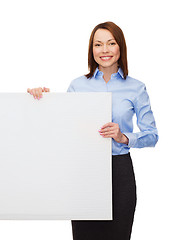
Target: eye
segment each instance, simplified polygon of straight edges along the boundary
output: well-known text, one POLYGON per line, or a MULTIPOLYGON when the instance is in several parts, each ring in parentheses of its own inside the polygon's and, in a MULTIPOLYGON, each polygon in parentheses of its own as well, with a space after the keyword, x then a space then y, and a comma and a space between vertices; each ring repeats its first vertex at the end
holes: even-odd
POLYGON ((111 42, 110 45, 116 45, 116 43, 115 42, 111 42))
POLYGON ((96 45, 95 43, 95 46, 99 46, 101 45, 97 43, 96 45))

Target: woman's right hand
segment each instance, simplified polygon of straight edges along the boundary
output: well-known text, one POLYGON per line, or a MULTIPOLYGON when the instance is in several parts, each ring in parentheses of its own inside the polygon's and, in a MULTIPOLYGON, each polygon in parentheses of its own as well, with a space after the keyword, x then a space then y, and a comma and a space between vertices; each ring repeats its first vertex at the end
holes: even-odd
POLYGON ((34 98, 40 100, 38 99, 42 98, 43 94, 42 96, 42 92, 50 92, 50 89, 48 88, 43 87, 45 88, 38 87, 40 88, 31 88, 33 89, 28 88, 27 91, 29 93, 32 95, 33 95, 34 98))

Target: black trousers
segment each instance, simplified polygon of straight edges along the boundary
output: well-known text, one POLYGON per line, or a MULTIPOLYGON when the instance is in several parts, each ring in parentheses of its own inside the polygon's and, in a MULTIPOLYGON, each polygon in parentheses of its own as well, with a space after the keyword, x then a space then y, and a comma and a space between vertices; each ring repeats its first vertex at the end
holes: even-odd
POLYGON ((131 234, 136 204, 137 197, 136 196, 136 183, 135 178, 132 161, 130 153, 122 155, 112 155, 112 191, 113 213, 113 220, 71 220, 72 228, 73 240, 130 240, 131 234))

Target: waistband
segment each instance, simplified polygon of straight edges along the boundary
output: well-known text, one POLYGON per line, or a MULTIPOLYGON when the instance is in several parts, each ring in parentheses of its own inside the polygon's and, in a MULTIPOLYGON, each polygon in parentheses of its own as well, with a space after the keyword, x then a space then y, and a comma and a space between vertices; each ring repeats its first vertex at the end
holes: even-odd
POLYGON ((112 159, 131 159, 131 156, 129 151, 127 154, 116 155, 112 155, 112 159))

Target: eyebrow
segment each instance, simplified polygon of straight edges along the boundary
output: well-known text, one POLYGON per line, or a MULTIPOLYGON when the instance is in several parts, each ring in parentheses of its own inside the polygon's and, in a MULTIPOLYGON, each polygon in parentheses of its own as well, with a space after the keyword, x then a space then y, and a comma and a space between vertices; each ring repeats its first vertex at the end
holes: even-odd
MULTIPOLYGON (((109 39, 107 42, 114 40, 115 42, 115 39, 109 39)), ((95 42, 102 42, 100 40, 96 40, 95 42)))

